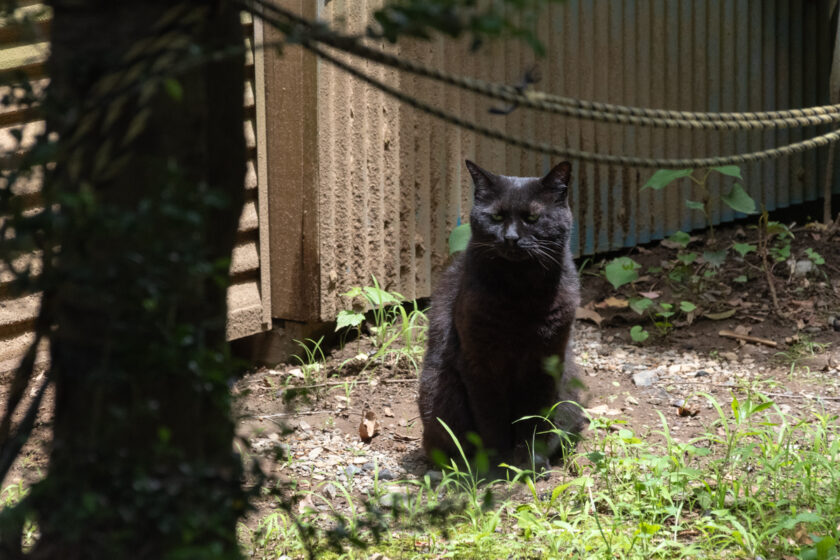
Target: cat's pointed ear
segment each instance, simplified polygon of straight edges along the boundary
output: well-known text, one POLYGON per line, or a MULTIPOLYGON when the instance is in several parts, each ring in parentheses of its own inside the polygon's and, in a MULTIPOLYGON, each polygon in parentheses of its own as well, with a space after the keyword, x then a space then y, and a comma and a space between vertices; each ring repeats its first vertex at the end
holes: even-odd
POLYGON ((565 161, 560 163, 553 168, 543 177, 541 181, 544 186, 553 190, 564 191, 568 188, 571 180, 571 164, 567 161, 565 161))
POLYGON ((491 173, 483 169, 476 164, 469 160, 465 160, 465 163, 472 177, 475 187, 475 197, 479 198, 490 193, 494 190, 494 182, 495 176, 491 173))

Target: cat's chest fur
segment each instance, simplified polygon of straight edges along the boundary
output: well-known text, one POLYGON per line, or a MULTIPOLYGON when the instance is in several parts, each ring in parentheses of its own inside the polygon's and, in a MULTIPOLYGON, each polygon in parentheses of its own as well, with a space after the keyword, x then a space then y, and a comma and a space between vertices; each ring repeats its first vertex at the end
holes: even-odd
POLYGON ((517 281, 518 285, 514 286, 496 281, 480 281, 469 283, 468 279, 477 277, 467 268, 454 307, 455 327, 465 359, 465 373, 490 377, 505 372, 509 375, 539 372, 542 361, 553 355, 564 356, 569 340, 577 299, 576 280, 558 276, 551 278, 529 278, 527 270, 517 281))

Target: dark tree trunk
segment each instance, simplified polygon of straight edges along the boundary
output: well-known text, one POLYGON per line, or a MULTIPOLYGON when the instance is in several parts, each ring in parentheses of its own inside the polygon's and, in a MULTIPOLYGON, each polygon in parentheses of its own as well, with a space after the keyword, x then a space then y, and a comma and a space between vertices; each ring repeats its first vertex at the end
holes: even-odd
POLYGON ((232 370, 225 340, 227 270, 242 204, 245 151, 243 136, 243 55, 241 50, 208 64, 208 54, 242 47, 239 13, 226 1, 116 0, 53 0, 48 128, 61 138, 55 169, 47 179, 47 196, 56 196, 61 208, 56 225, 61 249, 54 268, 53 312, 57 328, 52 334, 52 374, 55 385, 54 438, 47 477, 33 489, 32 500, 42 534, 30 558, 237 558, 235 526, 246 504, 240 485, 240 465, 233 452, 228 385, 232 370))

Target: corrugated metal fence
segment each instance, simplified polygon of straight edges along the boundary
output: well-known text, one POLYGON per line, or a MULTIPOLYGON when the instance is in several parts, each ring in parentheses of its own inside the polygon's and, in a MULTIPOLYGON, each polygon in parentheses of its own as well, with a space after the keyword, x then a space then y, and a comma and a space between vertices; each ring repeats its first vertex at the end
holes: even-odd
MULTIPOLYGON (((369 284, 372 273, 386 286, 412 298, 430 295, 432 281, 447 261, 447 237, 452 228, 468 216, 472 188, 462 160, 467 157, 498 173, 537 176, 552 164, 547 158, 469 134, 401 105, 327 64, 298 53, 298 62, 284 68, 285 75, 310 75, 298 103, 309 107, 296 121, 312 169, 281 185, 270 182, 272 198, 281 206, 287 192, 315 192, 299 211, 307 214, 292 233, 272 217, 273 270, 283 265, 282 247, 291 248, 297 268, 272 276, 274 316, 298 320, 329 319, 347 303, 339 295, 352 285, 369 284)), ((538 25, 549 55, 538 63, 542 76, 539 89, 584 99, 648 107, 706 111, 751 111, 802 107, 827 103, 831 34, 827 1, 749 0, 698 2, 687 0, 641 0, 634 2, 570 0, 552 7, 538 25)), ((362 67, 386 81, 464 117, 530 138, 589 151, 659 156, 698 156, 750 151, 803 139, 802 129, 735 133, 676 131, 605 125, 519 110, 508 116, 489 115, 489 100, 363 62, 362 67)), ((703 216, 684 207, 693 190, 688 181, 660 192, 640 191, 651 171, 574 163, 572 198, 579 228, 573 242, 576 255, 607 251, 659 239, 674 231, 703 227, 703 216)), ((510 42, 493 44, 479 53, 471 53, 464 42, 400 43, 399 53, 453 72, 516 85, 535 60, 527 46, 510 42)), ((750 165, 743 170, 746 190, 771 210, 818 197, 825 165, 825 152, 810 152, 790 158, 750 165)), ((380 2, 373 0, 296 1, 300 11, 359 32, 380 2)), ((716 202, 711 211, 715 223, 735 218, 727 206, 716 202)), ((730 181, 710 180, 713 201, 732 186, 730 181)), ((283 161, 285 153, 302 155, 280 144, 269 152, 283 161)))

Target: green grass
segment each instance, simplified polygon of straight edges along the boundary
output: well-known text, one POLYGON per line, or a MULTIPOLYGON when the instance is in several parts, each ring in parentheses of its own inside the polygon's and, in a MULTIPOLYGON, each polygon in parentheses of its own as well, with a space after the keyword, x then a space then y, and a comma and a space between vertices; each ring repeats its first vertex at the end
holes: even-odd
POLYGON ((774 403, 757 393, 722 404, 705 394, 718 417, 701 436, 687 442, 676 442, 663 415, 660 430, 642 438, 619 420, 594 418, 592 431, 565 468, 558 468, 547 482, 531 471, 510 471, 511 481, 481 482, 471 470, 447 469, 438 483, 425 479, 382 484, 363 499, 349 487, 339 489, 354 509, 348 514, 311 512, 296 519, 292 508, 261 519, 257 530, 242 529, 245 552, 256 558, 306 557, 307 543, 322 558, 367 558, 376 551, 390 558, 601 558, 605 559, 692 558, 774 558, 837 559, 838 524, 840 520, 840 443, 836 416, 817 413, 803 419, 784 414, 774 403))

